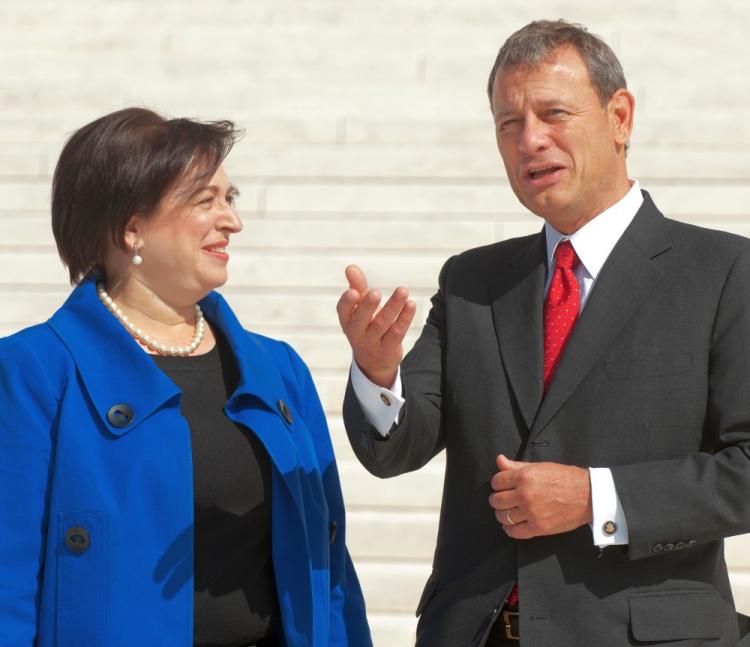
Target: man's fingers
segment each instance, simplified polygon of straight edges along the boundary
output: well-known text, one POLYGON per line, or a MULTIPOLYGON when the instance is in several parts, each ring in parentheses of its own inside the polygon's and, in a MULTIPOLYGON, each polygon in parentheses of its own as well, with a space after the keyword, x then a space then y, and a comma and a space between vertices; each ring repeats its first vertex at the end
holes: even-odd
POLYGON ((496 462, 498 469, 502 471, 506 471, 520 468, 527 464, 529 464, 521 461, 514 461, 508 458, 503 454, 499 454, 496 458, 496 462))
POLYGON ((393 323, 399 315, 408 298, 408 290, 403 287, 397 287, 379 312, 375 319, 374 323, 377 323, 385 329, 393 323))
POLYGON ((515 490, 506 490, 501 492, 495 492, 489 496, 489 503, 491 507, 497 511, 500 511, 514 508, 520 505, 522 501, 515 490))
POLYGON ((399 287, 394 291, 390 297, 377 313, 373 319, 367 333, 371 343, 378 343, 382 337, 399 315, 408 297, 408 291, 404 287, 399 287))
POLYGON ((345 274, 351 288, 355 290, 361 294, 365 294, 367 291, 367 282, 365 274, 357 265, 352 264, 346 267, 345 274))
POLYGON ((341 296, 337 304, 336 309, 342 329, 346 330, 352 315, 361 298, 361 296, 359 292, 353 289, 347 289, 341 296))
POLYGON ((345 274, 349 283, 349 289, 344 292, 337 303, 336 308, 340 323, 344 332, 348 335, 351 318, 357 307, 365 296, 367 296, 367 281, 365 276, 361 269, 355 265, 350 265, 345 268, 345 274))
POLYGON ((527 521, 527 517, 519 507, 512 507, 506 509, 496 510, 494 514, 497 521, 504 526, 511 527, 525 523, 527 521))
POLYGON ((351 315, 348 322, 347 334, 350 339, 361 339, 365 334, 371 322, 380 302, 381 298, 380 292, 376 290, 371 290, 362 296, 356 308, 351 315))
POLYGON ((416 311, 416 303, 408 299, 404 304, 398 316, 383 336, 382 341, 383 348, 387 351, 393 350, 402 344, 404 338, 414 318, 416 311))
POLYGON ((515 480, 515 475, 513 471, 502 471, 504 472, 499 472, 493 475, 490 482, 492 489, 496 492, 507 490, 511 490, 516 487, 515 480))
POLYGON ((341 295, 337 304, 337 312, 341 326, 350 343, 359 366, 372 381, 379 384, 390 384, 388 376, 395 372, 402 355, 401 343, 413 319, 416 309, 414 302, 408 299, 408 290, 403 287, 397 288, 382 308, 378 309, 382 297, 378 290, 368 290, 365 275, 356 265, 349 265, 345 271, 350 288, 341 295))
POLYGON ((502 528, 506 534, 508 536, 514 539, 523 540, 532 538, 537 536, 537 534, 528 522, 522 522, 515 525, 503 525, 502 528))

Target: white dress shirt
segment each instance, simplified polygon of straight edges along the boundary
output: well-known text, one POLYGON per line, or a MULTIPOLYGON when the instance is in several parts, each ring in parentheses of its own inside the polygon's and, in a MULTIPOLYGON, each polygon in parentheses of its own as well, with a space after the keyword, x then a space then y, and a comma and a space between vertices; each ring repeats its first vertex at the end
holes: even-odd
MULTIPOLYGON (((570 241, 580 261, 574 272, 580 288, 580 312, 584 307, 598 276, 610 253, 634 217, 643 201, 639 183, 631 180, 631 188, 623 198, 591 220, 570 236, 561 233, 549 224, 545 223, 548 270, 545 291, 549 288, 553 272, 554 254, 557 245, 564 240, 570 241)), ((590 472, 593 518, 591 525, 594 545, 601 546, 628 544, 627 521, 609 468, 592 468, 590 472), (613 535, 606 534, 603 529, 605 522, 613 521, 617 529, 613 535)), ((353 360, 350 373, 353 389, 368 421, 385 438, 398 418, 405 400, 402 396, 400 369, 390 390, 371 383, 353 360)))

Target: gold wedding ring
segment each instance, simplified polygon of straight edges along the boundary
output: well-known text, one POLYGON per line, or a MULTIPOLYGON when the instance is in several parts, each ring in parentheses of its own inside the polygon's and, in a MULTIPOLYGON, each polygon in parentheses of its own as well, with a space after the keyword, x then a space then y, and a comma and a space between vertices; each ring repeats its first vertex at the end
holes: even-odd
POLYGON ((515 524, 518 522, 514 522, 511 518, 510 513, 510 509, 509 509, 505 511, 506 520, 509 526, 517 525, 515 524))

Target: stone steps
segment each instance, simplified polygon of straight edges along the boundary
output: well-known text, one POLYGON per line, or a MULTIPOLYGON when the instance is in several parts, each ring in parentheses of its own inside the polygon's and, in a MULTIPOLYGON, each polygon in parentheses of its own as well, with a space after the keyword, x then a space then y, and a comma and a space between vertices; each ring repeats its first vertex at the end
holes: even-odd
MULTIPOLYGON (((689 222, 750 235, 750 124, 746 108, 750 94, 750 58, 744 54, 750 7, 744 0, 716 0, 712 3, 634 0, 626 4, 547 0, 535 4, 489 0, 335 0, 186 3, 181 0, 74 0, 0 3, 0 223, 4 228, 0 246, 0 335, 48 317, 67 295, 69 286, 49 232, 50 177, 63 142, 72 130, 111 110, 138 102, 174 115, 233 119, 246 133, 225 164, 242 193, 238 206, 246 228, 232 240, 229 284, 222 290, 248 328, 291 342, 311 366, 329 421, 348 509, 348 542, 365 589, 376 647, 405 647, 414 643, 414 608, 430 570, 445 463, 441 454, 420 471, 388 480, 375 479, 358 464, 346 438, 340 411, 351 356, 334 314, 347 263, 358 262, 384 294, 400 283, 409 286, 420 308, 406 347, 416 338, 444 260, 459 250, 539 230, 541 222, 521 208, 508 185, 497 151, 484 84, 500 42, 513 30, 540 15, 577 19, 605 37, 619 54, 636 98, 636 124, 629 157, 631 175, 640 179, 666 214, 689 222)), ((750 538, 737 536, 726 543, 738 607, 750 614, 750 538)))
MULTIPOLYGON (((403 142, 384 142, 374 146, 367 142, 313 143, 285 145, 240 140, 226 162, 227 173, 237 182, 242 182, 242 191, 248 181, 251 189, 256 185, 291 181, 304 182, 350 182, 358 180, 368 183, 381 180, 403 185, 413 181, 428 182, 432 185, 457 180, 480 183, 505 184, 504 171, 495 145, 490 113, 481 131, 485 142, 422 143, 406 147, 403 142)), ((685 184, 695 181, 746 183, 750 180, 750 145, 737 147, 736 142, 731 150, 697 147, 666 148, 647 143, 635 142, 630 150, 630 173, 646 186, 652 181, 668 180, 685 184)), ((20 141, 7 144, 0 155, 0 176, 16 177, 23 176, 43 183, 45 187, 39 187, 40 193, 45 196, 62 142, 20 141)), ((240 205, 249 204, 251 211, 255 205, 244 196, 240 205)), ((388 192, 390 187, 384 186, 381 191, 388 192)))
MULTIPOLYGON (((493 149, 491 116, 488 105, 478 117, 460 119, 450 116, 439 118, 413 117, 394 115, 366 119, 360 114, 350 114, 342 109, 338 115, 316 115, 315 121, 307 121, 295 116, 284 117, 266 114, 253 105, 240 105, 224 113, 215 108, 199 116, 205 119, 230 117, 245 129, 245 135, 235 152, 252 144, 343 146, 347 144, 396 145, 396 151, 408 144, 470 147, 477 144, 483 149, 493 149)), ((750 125, 744 117, 746 112, 743 108, 732 108, 722 105, 714 106, 710 113, 688 107, 681 109, 681 119, 676 119, 668 113, 642 111, 638 100, 633 144, 664 148, 668 152, 694 148, 698 151, 735 151, 750 144, 750 125)), ((100 115, 89 109, 62 111, 60 106, 38 106, 38 117, 28 121, 21 105, 15 109, 8 105, 0 116, 0 136, 4 142, 2 154, 30 155, 37 149, 50 155, 50 167, 54 165, 57 151, 68 134, 91 118, 100 115)))

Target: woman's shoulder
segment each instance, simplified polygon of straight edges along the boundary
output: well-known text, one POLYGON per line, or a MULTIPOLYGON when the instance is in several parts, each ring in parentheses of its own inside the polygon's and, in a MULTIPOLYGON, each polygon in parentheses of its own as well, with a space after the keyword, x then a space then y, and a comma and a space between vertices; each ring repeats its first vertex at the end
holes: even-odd
POLYGON ((52 372, 54 367, 72 363, 72 359, 65 345, 52 328, 47 321, 20 330, 6 337, 0 338, 0 363, 6 366, 10 363, 14 365, 19 362, 17 367, 21 368, 26 363, 40 362, 45 368, 46 373, 52 372))
POLYGON ((243 343, 248 345, 245 350, 267 356, 271 360, 280 368, 295 368, 304 367, 304 362, 288 342, 245 328, 225 298, 219 292, 213 291, 200 303, 204 310, 204 315, 210 318, 215 317, 223 334, 231 341, 239 336, 243 337, 243 343))
POLYGON ((44 322, 27 327, 0 339, 0 355, 35 355, 41 357, 47 357, 62 347, 59 339, 47 322, 44 322))
POLYGON ((310 371, 297 351, 286 341, 268 336, 244 327, 222 295, 213 291, 201 304, 205 315, 218 324, 220 330, 240 356, 240 364, 247 360, 263 371, 271 371, 266 375, 270 378, 277 375, 284 384, 288 391, 298 393, 304 398, 314 391, 310 371))
POLYGON ((303 359, 289 342, 249 330, 244 329, 244 332, 247 337, 249 342, 271 357, 279 369, 283 370, 289 370, 295 373, 307 373, 307 367, 303 359))
POLYGON ((65 346, 47 322, 28 327, 0 339, 0 371, 8 378, 15 376, 21 379, 30 379, 37 388, 41 388, 45 382, 51 383, 65 372, 67 367, 72 365, 72 359, 65 346))

